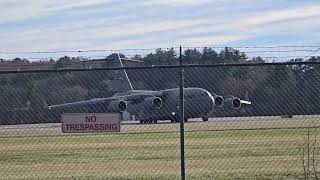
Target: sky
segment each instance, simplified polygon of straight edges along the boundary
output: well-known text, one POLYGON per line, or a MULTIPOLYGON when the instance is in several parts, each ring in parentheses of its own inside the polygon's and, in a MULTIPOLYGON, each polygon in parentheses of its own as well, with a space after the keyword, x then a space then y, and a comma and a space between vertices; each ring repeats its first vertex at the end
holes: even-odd
POLYGON ((60 57, 65 55, 91 57, 106 56, 115 50, 129 56, 138 53, 143 55, 152 52, 156 48, 185 47, 212 47, 217 50, 221 47, 227 46, 234 47, 278 47, 276 48, 238 48, 252 56, 274 57, 320 55, 320 38, 320 0, 314 0, 234 0, 126 0, 0 0, 0 57, 5 59, 17 57, 26 58, 41 58, 60 57), (83 50, 107 50, 82 53, 61 52, 51 53, 44 52, 65 51, 74 51, 83 50), (310 47, 283 47, 281 46, 312 46, 310 47), (272 50, 280 52, 263 52, 272 50), (135 49, 148 49, 139 51, 135 49), (255 53, 251 51, 260 51, 255 53))

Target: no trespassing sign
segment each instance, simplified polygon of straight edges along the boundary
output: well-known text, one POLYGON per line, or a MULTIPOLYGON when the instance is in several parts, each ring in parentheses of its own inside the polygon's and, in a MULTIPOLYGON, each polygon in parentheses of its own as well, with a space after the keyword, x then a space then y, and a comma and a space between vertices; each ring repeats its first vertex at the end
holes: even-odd
POLYGON ((65 133, 87 133, 106 132, 120 132, 120 126, 121 114, 119 113, 66 113, 62 115, 62 132, 65 133))

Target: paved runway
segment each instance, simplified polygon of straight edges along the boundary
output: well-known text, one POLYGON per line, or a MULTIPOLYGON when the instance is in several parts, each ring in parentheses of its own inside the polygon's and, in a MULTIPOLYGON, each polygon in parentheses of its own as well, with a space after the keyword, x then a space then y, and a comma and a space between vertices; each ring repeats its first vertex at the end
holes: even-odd
MULTIPOLYGON (((263 122, 284 121, 300 121, 306 119, 310 120, 311 119, 315 120, 318 119, 320 120, 320 115, 301 115, 297 116, 293 116, 293 118, 282 118, 279 116, 263 116, 241 117, 221 117, 209 118, 209 122, 203 122, 200 118, 196 119, 189 119, 187 123, 216 123, 223 122, 225 123, 230 122, 228 123, 235 122, 250 122, 250 121, 254 123, 254 121, 259 122, 263 122)), ((48 128, 56 128, 61 127, 61 123, 44 123, 40 124, 31 124, 9 125, 0 125, 0 129, 30 129, 35 128, 39 129, 48 128)), ((139 121, 122 121, 122 125, 145 125, 143 126, 150 125, 156 125, 154 124, 140 124, 139 121)), ((167 120, 168 121, 158 121, 158 124, 172 124, 171 122, 167 120)), ((176 124, 178 123, 173 123, 176 124)))

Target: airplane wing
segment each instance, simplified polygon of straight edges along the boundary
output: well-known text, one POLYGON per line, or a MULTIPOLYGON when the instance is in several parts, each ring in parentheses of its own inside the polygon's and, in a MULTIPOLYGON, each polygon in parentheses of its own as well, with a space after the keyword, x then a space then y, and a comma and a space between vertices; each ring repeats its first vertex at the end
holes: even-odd
POLYGON ((138 103, 146 101, 152 106, 156 108, 162 105, 162 101, 161 99, 162 93, 160 92, 156 92, 152 94, 148 93, 144 93, 128 95, 111 97, 105 98, 99 98, 81 101, 69 103, 54 105, 48 106, 49 110, 54 111, 71 112, 69 113, 76 112, 122 112, 126 110, 129 103, 133 102, 138 103))
POLYGON ((241 106, 250 105, 252 104, 251 101, 243 100, 237 97, 231 95, 225 96, 221 96, 214 93, 211 93, 215 101, 215 107, 222 107, 224 105, 237 109, 239 109, 241 106))
POLYGON ((244 106, 251 105, 252 103, 251 101, 243 100, 237 97, 230 95, 223 97, 224 101, 224 105, 228 108, 237 109, 239 109, 244 106))
POLYGON ((87 105, 90 106, 88 105, 93 105, 102 103, 106 103, 109 104, 109 102, 114 101, 119 99, 120 98, 115 98, 112 97, 108 98, 100 98, 88 100, 81 101, 69 103, 54 105, 48 106, 49 109, 63 108, 72 107, 87 105))
POLYGON ((241 100, 240 99, 241 104, 247 105, 251 105, 252 104, 251 101, 241 100))

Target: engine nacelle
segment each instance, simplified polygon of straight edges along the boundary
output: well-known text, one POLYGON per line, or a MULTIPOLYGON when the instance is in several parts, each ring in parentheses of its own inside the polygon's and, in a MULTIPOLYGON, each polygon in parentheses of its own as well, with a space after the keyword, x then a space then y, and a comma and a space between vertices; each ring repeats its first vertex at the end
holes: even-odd
POLYGON ((239 98, 235 97, 229 97, 225 99, 224 102, 227 107, 230 107, 236 109, 240 109, 241 105, 241 100, 239 98))
POLYGON ((214 96, 215 107, 222 107, 224 103, 224 98, 222 96, 214 95, 213 98, 214 96))
POLYGON ((155 109, 160 109, 162 106, 162 99, 158 97, 149 97, 144 99, 144 103, 147 107, 151 107, 155 109))
POLYGON ((126 110, 127 108, 127 103, 125 101, 121 100, 118 100, 110 102, 109 107, 111 111, 116 112, 122 112, 126 110))

